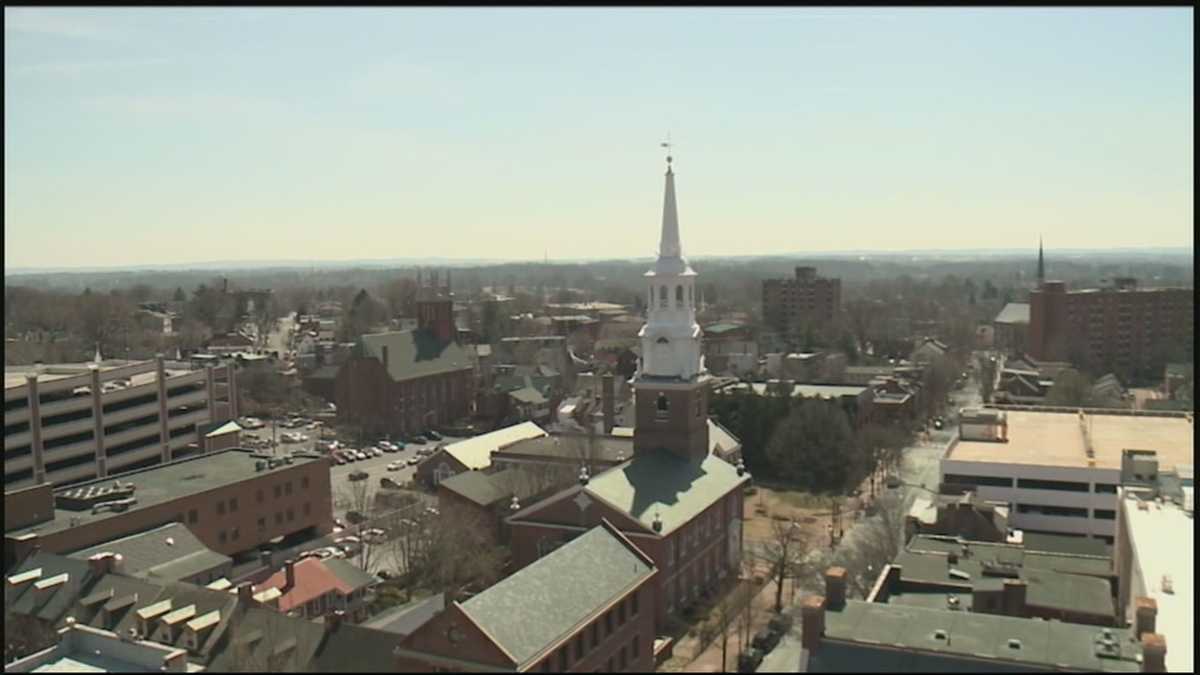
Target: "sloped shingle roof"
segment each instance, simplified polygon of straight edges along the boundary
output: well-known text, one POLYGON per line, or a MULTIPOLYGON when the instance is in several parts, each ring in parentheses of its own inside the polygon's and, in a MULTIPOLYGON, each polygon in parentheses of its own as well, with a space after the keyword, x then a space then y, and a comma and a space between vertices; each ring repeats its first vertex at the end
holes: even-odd
POLYGON ((455 342, 441 342, 429 331, 415 330, 368 334, 360 337, 364 356, 374 357, 383 362, 383 347, 388 348, 387 371, 393 381, 402 381, 415 378, 472 368, 470 359, 462 347, 455 342))

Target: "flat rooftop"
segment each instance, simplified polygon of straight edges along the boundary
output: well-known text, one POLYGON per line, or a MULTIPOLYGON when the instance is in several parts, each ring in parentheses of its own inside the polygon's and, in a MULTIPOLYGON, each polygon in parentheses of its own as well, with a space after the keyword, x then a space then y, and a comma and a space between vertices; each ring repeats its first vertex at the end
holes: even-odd
MULTIPOLYGON (((826 640, 837 640, 883 650, 914 649, 951 659, 963 658, 968 662, 981 658, 994 662, 1009 663, 1015 668, 1021 665, 1108 672, 1138 672, 1141 666, 1136 660, 1142 649, 1128 629, 1113 628, 941 609, 905 604, 896 605, 849 600, 842 609, 825 611, 826 640), (1107 629, 1115 642, 1113 655, 1098 656, 1097 642, 1107 629), (1019 640, 1019 648, 1010 647, 1010 640, 1019 640), (936 631, 943 631, 944 639, 937 637, 936 631)), ((824 646, 815 656, 823 657, 824 646)))
POLYGON ((303 464, 325 460, 319 455, 294 455, 292 465, 280 464, 274 468, 256 472, 256 462, 266 458, 255 451, 233 448, 209 454, 186 458, 168 463, 69 486, 53 491, 57 495, 93 486, 110 487, 118 479, 123 486, 132 484, 136 488, 133 495, 138 500, 123 513, 107 511, 93 514, 91 509, 77 510, 55 508, 53 520, 6 532, 9 538, 35 533, 44 536, 74 527, 125 516, 134 511, 173 501, 303 464))
MULTIPOLYGON (((953 444, 945 458, 949 460, 1088 468, 1085 435, 1077 413, 1006 410, 1008 425, 1008 442, 960 440, 953 444)), ((1187 418, 1121 414, 1085 413, 1086 422, 1089 426, 1096 468, 1120 470, 1123 449, 1156 450, 1162 471, 1178 465, 1193 463, 1193 425, 1187 418)))
MULTIPOLYGON (((80 363, 42 364, 38 379, 39 384, 88 374, 93 362, 80 363)), ((4 366, 5 390, 26 385, 26 375, 37 371, 40 366, 33 364, 4 366)), ((137 364, 153 363, 153 361, 112 359, 102 361, 99 365, 100 374, 137 364)), ((190 372, 194 369, 188 363, 167 361, 163 363, 168 377, 190 372)), ((137 386, 155 381, 157 377, 156 369, 151 371, 130 376, 130 386, 137 386)))
POLYGON ((1194 518, 1172 502, 1149 504, 1147 511, 1139 510, 1133 493, 1126 492, 1121 506, 1128 526, 1129 543, 1146 585, 1145 593, 1157 602, 1156 632, 1165 636, 1167 644, 1166 666, 1168 671, 1192 672, 1194 663, 1194 518), (1170 592, 1164 591, 1164 579, 1169 579, 1170 592))

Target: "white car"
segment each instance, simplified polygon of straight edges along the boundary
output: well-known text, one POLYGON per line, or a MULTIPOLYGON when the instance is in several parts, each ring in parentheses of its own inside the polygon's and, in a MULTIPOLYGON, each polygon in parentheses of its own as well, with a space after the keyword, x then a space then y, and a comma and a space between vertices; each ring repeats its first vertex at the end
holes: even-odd
POLYGON ((370 450, 372 455, 375 457, 382 457, 384 453, 380 448, 371 448, 370 450))
POLYGON ((364 460, 368 459, 368 456, 364 451, 360 450, 355 453, 355 455, 358 460, 364 460))
POLYGON ((402 470, 405 466, 404 462, 398 460, 393 462, 389 463, 386 468, 387 471, 392 472, 402 470))

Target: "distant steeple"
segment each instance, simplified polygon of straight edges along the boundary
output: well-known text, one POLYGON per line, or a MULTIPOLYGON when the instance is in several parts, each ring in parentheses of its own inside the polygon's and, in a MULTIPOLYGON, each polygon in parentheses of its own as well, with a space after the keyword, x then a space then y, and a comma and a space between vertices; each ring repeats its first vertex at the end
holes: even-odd
POLYGON ((1039 288, 1045 280, 1044 254, 1042 238, 1039 235, 1039 247, 1037 271, 1037 281, 1039 288))

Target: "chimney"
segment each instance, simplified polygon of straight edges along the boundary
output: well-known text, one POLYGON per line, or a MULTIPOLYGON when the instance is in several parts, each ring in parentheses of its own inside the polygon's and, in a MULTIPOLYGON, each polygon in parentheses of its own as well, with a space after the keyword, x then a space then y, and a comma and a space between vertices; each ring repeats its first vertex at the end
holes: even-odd
POLYGON ((947 552, 947 560, 949 565, 953 565, 958 563, 959 558, 957 553, 953 551, 947 552))
POLYGON ((1165 665, 1166 643, 1164 636, 1154 633, 1147 633, 1141 637, 1141 644, 1143 652, 1142 672, 1153 673, 1168 672, 1165 665))
POLYGON ((326 615, 324 619, 326 632, 329 633, 336 632, 342 623, 345 613, 343 610, 336 610, 326 615))
POLYGON ((602 398, 604 425, 604 434, 610 434, 615 425, 615 407, 613 387, 614 385, 614 376, 610 373, 605 373, 602 378, 602 398))
POLYGON ((87 559, 94 576, 101 576, 110 573, 114 571, 115 555, 110 552, 103 552, 91 556, 87 559))
POLYGON ((253 585, 249 582, 243 582, 237 586, 237 595, 239 604, 249 604, 253 599, 253 585))
POLYGON ((802 631, 801 629, 802 646, 811 653, 816 651, 820 645, 820 641, 825 629, 825 601, 824 597, 811 595, 804 598, 801 604, 802 631))
POLYGON ((1027 586, 1024 580, 1016 579, 1005 579, 1003 583, 1003 600, 1004 614, 1009 616, 1020 617, 1024 616, 1026 608, 1026 602, 1027 586))
POLYGON ((295 587, 295 560, 287 560, 285 563, 285 583, 284 587, 280 589, 282 595, 285 595, 295 587))
POLYGON ((1143 596, 1135 598, 1135 637, 1140 638, 1145 634, 1151 634, 1155 632, 1156 628, 1157 603, 1155 599, 1148 597, 1143 596))
POLYGON ((841 609, 845 604, 846 599, 847 577, 847 572, 845 568, 836 566, 828 568, 825 574, 826 592, 827 605, 829 609, 841 609))

